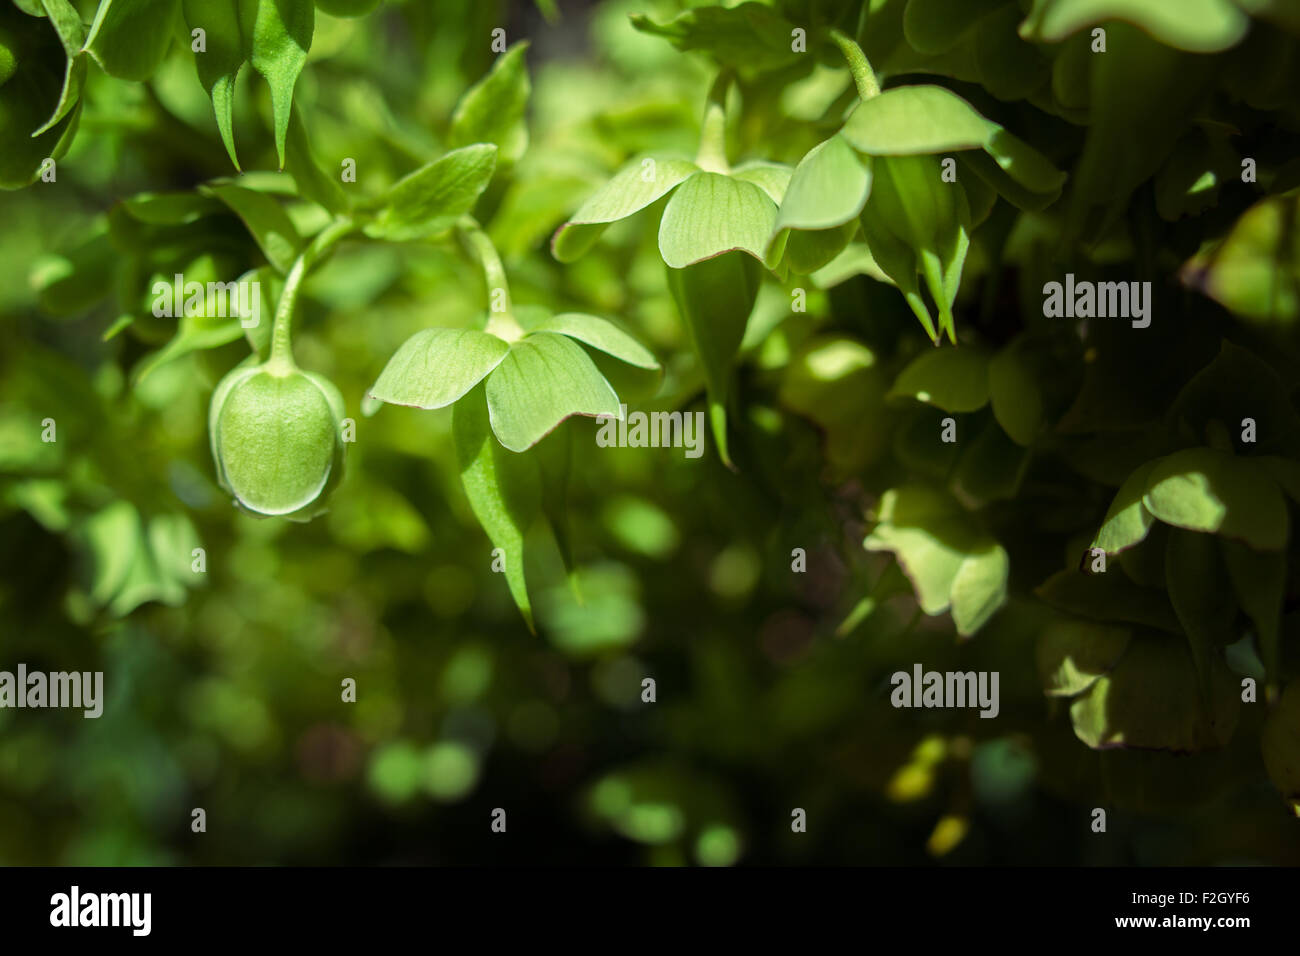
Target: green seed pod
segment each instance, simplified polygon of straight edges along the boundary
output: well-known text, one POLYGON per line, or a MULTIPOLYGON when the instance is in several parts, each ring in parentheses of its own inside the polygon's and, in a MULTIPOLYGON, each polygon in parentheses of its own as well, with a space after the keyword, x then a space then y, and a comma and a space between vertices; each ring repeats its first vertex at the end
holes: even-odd
POLYGON ((219 483, 234 495, 237 505, 258 516, 281 516, 307 521, 318 512, 343 471, 344 446, 340 429, 345 409, 338 389, 324 377, 295 368, 272 370, 269 364, 238 366, 217 385, 210 409, 208 426, 219 483))

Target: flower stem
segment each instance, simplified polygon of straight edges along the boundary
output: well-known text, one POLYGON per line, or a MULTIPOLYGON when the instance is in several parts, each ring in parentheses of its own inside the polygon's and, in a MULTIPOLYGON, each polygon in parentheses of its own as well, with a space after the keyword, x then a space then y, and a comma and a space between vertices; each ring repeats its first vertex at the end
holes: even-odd
POLYGON ((488 296, 489 314, 486 331, 509 342, 516 341, 524 336, 524 331, 513 314, 509 288, 502 262, 495 246, 476 220, 471 216, 465 215, 457 222, 457 229, 464 243, 478 260, 484 273, 488 296), (502 308, 497 309, 498 302, 502 308))
POLYGON ((875 74, 860 46, 850 37, 838 29, 832 28, 829 32, 830 37, 840 49, 847 61, 861 100, 866 100, 878 95, 881 91, 875 74))
POLYGON ((705 171, 726 174, 730 169, 726 155, 726 119, 725 108, 726 96, 732 80, 729 70, 719 72, 710 89, 706 102, 696 164, 705 171))
POLYGON ((297 368, 292 354, 291 333, 292 319, 295 311, 302 281, 313 266, 337 243, 357 227, 351 219, 344 217, 334 221, 315 236, 311 242, 296 259, 286 277, 284 289, 277 304, 272 331, 271 350, 267 365, 268 370, 274 374, 285 375, 297 368))

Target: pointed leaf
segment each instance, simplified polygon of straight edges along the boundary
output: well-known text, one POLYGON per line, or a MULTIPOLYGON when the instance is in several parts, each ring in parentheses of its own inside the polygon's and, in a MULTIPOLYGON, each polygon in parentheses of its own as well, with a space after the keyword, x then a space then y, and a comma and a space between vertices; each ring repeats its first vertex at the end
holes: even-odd
POLYGON ((433 410, 455 403, 498 366, 511 349, 501 338, 475 330, 427 329, 416 333, 404 343, 391 358, 368 394, 372 398, 388 403, 433 410))
POLYGON ((573 262, 589 249, 603 232, 609 223, 623 219, 648 206, 700 169, 693 163, 679 159, 643 157, 626 165, 579 208, 572 218, 557 230, 552 242, 553 255, 560 262, 573 262))
POLYGON ((314 31, 315 9, 313 0, 241 0, 240 14, 244 32, 248 37, 249 60, 253 68, 266 79, 271 92, 274 134, 280 169, 285 166, 285 145, 295 83, 305 64, 314 31), (250 10, 250 5, 256 5, 255 13, 250 10))
POLYGON ((1217 533, 1244 541, 1257 550, 1277 550, 1284 547, 1288 538, 1289 516, 1280 490, 1264 469, 1247 460, 1211 448, 1192 448, 1172 454, 1153 464, 1143 502, 1150 513, 1165 523, 1193 531, 1217 533))
POLYGON ((654 355, 631 336, 608 320, 596 316, 579 313, 568 312, 527 323, 520 317, 521 322, 529 332, 552 332, 566 335, 634 366, 645 369, 658 370, 660 366, 654 355))
POLYGON ((120 79, 142 81, 151 77, 165 55, 173 37, 175 19, 179 8, 179 0, 101 0, 84 47, 105 72, 120 79))
POLYGON ((302 239, 282 206, 271 196, 227 182, 202 186, 204 192, 221 200, 241 219, 271 264, 282 273, 288 273, 302 246, 302 239))
POLYGON ((776 219, 776 205, 758 186, 715 173, 702 172, 691 177, 676 190, 665 208, 659 231, 659 248, 665 263, 671 268, 677 269, 736 250, 744 251, 761 261, 776 219))
POLYGON ((696 263, 682 269, 668 268, 668 284, 704 373, 709 405, 711 427, 722 461, 730 466, 726 429, 726 408, 732 366, 744 337, 746 325, 757 298, 761 266, 756 260, 742 252, 733 252, 696 263))
POLYGON ((524 55, 528 47, 528 40, 513 45, 498 57, 488 74, 466 92, 453 114, 449 136, 450 145, 456 147, 477 143, 491 143, 497 145, 500 162, 507 164, 517 162, 528 146, 528 133, 524 115, 530 93, 530 82, 524 55))
POLYGON ((1150 474, 1155 462, 1148 462, 1133 471, 1120 487, 1106 514, 1093 546, 1100 548, 1109 554, 1117 553, 1141 543, 1146 537, 1155 519, 1143 503, 1143 497, 1148 486, 1150 474))
POLYGON ((246 59, 246 45, 241 28, 239 0, 184 0, 183 9, 186 26, 191 33, 196 29, 203 29, 205 38, 205 50, 194 54, 198 77, 213 104, 215 118, 222 141, 236 169, 240 168, 233 137, 233 110, 235 85, 238 73, 246 59))
POLYGON ((496 162, 496 146, 488 144, 476 144, 452 151, 396 182, 384 196, 375 219, 366 225, 364 231, 369 237, 401 241, 429 236, 448 229, 463 215, 472 209, 493 175, 496 162))
POLYGON ((539 331, 512 344, 508 353, 487 379, 486 394, 492 429, 503 446, 515 452, 521 452, 535 445, 565 419, 573 415, 621 417, 618 398, 585 351, 564 335, 539 331))
POLYGON ((494 546, 503 552, 505 578, 511 594, 530 628, 534 629, 532 609, 525 578, 524 542, 527 531, 539 514, 540 500, 536 461, 532 457, 508 452, 493 438, 490 428, 484 385, 480 384, 453 407, 453 430, 462 483, 473 512, 494 546))

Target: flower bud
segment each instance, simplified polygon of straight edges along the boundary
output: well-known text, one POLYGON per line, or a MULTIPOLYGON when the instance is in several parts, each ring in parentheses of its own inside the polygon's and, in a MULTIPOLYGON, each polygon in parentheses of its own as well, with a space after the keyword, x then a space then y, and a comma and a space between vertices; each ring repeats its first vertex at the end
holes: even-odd
POLYGON ((258 516, 285 516, 306 521, 322 509, 325 497, 342 476, 344 445, 340 431, 345 408, 338 389, 325 378, 296 368, 272 371, 264 364, 237 367, 219 383, 213 395, 209 418, 210 439, 220 485, 233 494, 237 505, 258 516))

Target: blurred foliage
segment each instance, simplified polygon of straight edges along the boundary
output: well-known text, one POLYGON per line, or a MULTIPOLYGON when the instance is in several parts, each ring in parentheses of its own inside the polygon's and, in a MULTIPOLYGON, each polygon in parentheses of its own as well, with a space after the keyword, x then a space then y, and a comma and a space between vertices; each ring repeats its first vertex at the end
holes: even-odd
POLYGON ((1172 17, 1158 0, 785 0, 717 6, 661 0, 319 3, 305 58, 232 49, 228 127, 191 50, 191 3, 163 2, 146 32, 107 16, 95 40, 96 1, 0 0, 0 214, 0 617, 0 669, 104 671, 104 714, 0 709, 0 864, 585 862, 726 865, 738 863, 1300 863, 1300 547, 1293 529, 1300 484, 1300 149, 1300 18, 1287 0, 1195 0, 1200 14, 1172 17), (945 211, 945 264, 961 281, 930 301, 954 343, 935 350, 905 297, 929 240, 911 235, 901 270, 866 218, 780 219, 790 244, 769 263, 729 373, 730 455, 596 445, 596 423, 579 416, 560 427, 572 449, 566 502, 527 553, 537 635, 525 627, 461 483, 450 412, 372 406, 364 397, 398 347, 423 329, 477 327, 484 311, 484 279, 465 250, 399 220, 344 239, 304 282, 297 321, 297 361, 337 385, 357 433, 327 512, 306 525, 244 514, 219 487, 206 433, 212 388, 268 339, 226 319, 157 318, 150 308, 154 281, 259 278, 269 318, 296 250, 337 215, 367 208, 448 150, 489 141, 498 157, 473 211, 504 260, 517 306, 611 317, 656 354, 663 376, 594 361, 632 409, 705 411, 721 364, 701 367, 665 277, 658 230, 665 193, 568 264, 555 261, 549 240, 615 172, 649 154, 694 155, 717 67, 732 69, 724 147, 733 162, 791 169, 844 128, 843 173, 855 182, 906 133, 959 155, 960 209, 945 211), (846 122, 860 92, 832 30, 859 43, 885 92, 920 83, 955 94, 988 124, 943 146, 919 114, 886 144, 846 122), (1087 281, 1152 281, 1152 324, 1044 318, 1042 288, 1069 273, 1087 281), (894 709, 889 675, 920 662, 929 670, 999 671, 1000 711, 894 709), (1069 178, 1018 181, 1021 146, 1069 178), (1090 832, 1091 808, 1108 808, 1108 834, 1090 832), (1259 681, 1258 702, 1239 703, 1241 678, 1259 681), (508 812, 508 836, 488 831, 496 807, 508 812), (193 807, 206 809, 207 833, 190 832, 193 807), (1090 51, 1095 26, 1106 28, 1108 52, 1090 51), (807 811, 807 833, 791 832, 793 809, 807 811), (937 440, 950 416, 960 440, 937 440), (113 31, 135 44, 121 60, 113 31))

